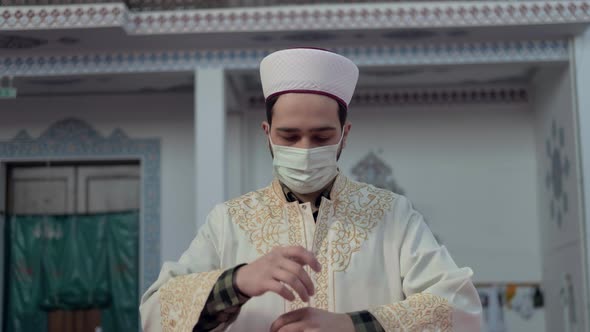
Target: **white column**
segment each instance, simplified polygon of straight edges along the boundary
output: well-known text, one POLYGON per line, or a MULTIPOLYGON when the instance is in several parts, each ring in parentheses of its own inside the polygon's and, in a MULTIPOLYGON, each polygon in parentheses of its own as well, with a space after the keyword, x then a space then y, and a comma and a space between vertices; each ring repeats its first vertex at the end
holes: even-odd
POLYGON ((584 315, 590 318, 590 309, 588 308, 590 297, 590 287, 588 286, 590 281, 590 183, 590 95, 587 90, 590 89, 590 30, 586 30, 586 33, 575 38, 574 43, 574 68, 575 72, 574 91, 574 101, 577 105, 578 115, 579 141, 579 148, 581 155, 581 176, 583 196, 583 210, 585 221, 585 231, 586 267, 585 271, 586 299, 584 315))
POLYGON ((226 198, 225 190, 226 158, 226 119, 224 85, 224 68, 200 68, 195 71, 195 166, 196 223, 197 229, 205 223, 207 215, 215 205, 224 202, 226 198))
POLYGON ((5 293, 4 284, 4 272, 6 269, 5 265, 6 263, 5 259, 4 244, 6 224, 7 221, 5 220, 3 215, 6 211, 7 207, 5 206, 6 198, 5 194, 6 192, 6 185, 7 181, 6 176, 7 175, 5 165, 1 160, 0 162, 0 240, 0 268, 2 272, 0 275, 0 300, 0 321, 0 331, 2 331, 3 321, 4 317, 3 316, 4 310, 3 306, 4 302, 4 291, 5 293))

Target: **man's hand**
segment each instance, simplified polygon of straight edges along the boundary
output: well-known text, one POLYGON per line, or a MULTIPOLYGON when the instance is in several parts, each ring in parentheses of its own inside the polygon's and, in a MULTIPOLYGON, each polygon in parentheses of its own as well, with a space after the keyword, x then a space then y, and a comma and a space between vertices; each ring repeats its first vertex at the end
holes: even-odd
POLYGON ((253 262, 238 269, 236 276, 236 286, 243 294, 251 297, 260 296, 270 291, 276 293, 289 301, 295 300, 295 294, 284 285, 289 286, 298 294, 302 301, 308 302, 310 296, 314 295, 314 285, 309 275, 302 267, 308 264, 314 271, 319 272, 321 268, 320 264, 313 254, 304 248, 299 246, 291 247, 278 247, 274 248, 267 254, 259 258, 253 262))
POLYGON ((319 309, 308 307, 289 312, 281 316, 271 324, 270 332, 328 332, 332 331, 337 332, 354 332, 355 330, 352 320, 349 315, 334 313, 319 309))

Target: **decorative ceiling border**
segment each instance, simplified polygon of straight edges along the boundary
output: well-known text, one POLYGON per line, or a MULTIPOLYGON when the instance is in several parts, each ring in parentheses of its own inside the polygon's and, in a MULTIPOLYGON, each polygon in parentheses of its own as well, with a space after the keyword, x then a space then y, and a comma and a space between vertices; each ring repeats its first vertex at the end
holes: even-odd
MULTIPOLYGON (((464 104, 525 104, 529 102, 529 88, 525 85, 482 85, 478 86, 429 87, 422 88, 378 89, 371 90, 365 89, 356 91, 351 102, 351 108, 368 106, 372 107, 385 106, 407 106, 434 105, 438 106, 464 104)), ((245 103, 249 108, 258 110, 265 105, 265 98, 259 94, 253 94, 245 97, 245 103)))
MULTIPOLYGON (((21 57, 0 57, 0 76, 34 76, 109 73, 189 71, 199 67, 224 67, 230 69, 256 69, 263 57, 275 50, 273 49, 236 49, 234 50, 177 50, 155 51, 69 54, 63 55, 45 55, 21 57)), ((482 42, 469 42, 442 44, 409 44, 389 46, 354 47, 335 47, 334 51, 347 57, 360 66, 450 65, 455 64, 565 62, 569 61, 569 40, 557 40, 494 41, 482 42)))
POLYGON ((563 23, 590 23, 590 1, 561 1, 535 1, 515 3, 507 1, 492 3, 482 1, 466 3, 415 3, 411 4, 393 3, 282 7, 249 8, 138 13, 133 15, 127 27, 128 31, 133 34, 189 33, 213 32, 309 30, 411 28, 470 27, 480 26, 523 25, 563 23))
POLYGON ((85 28, 112 27, 124 27, 128 19, 129 11, 124 4, 109 3, 111 4, 91 4, 69 5, 37 6, 16 6, 0 9, 0 30, 27 30, 50 29, 85 28))
POLYGON ((158 34, 261 31, 359 29, 481 27, 552 24, 590 23, 590 0, 555 0, 553 1, 501 1, 495 2, 483 1, 427 3, 420 2, 410 3, 373 3, 261 7, 140 12, 132 12, 123 4, 101 4, 42 6, 11 6, 0 10, 0 29, 11 30, 80 28, 106 26, 121 26, 130 34, 158 34))

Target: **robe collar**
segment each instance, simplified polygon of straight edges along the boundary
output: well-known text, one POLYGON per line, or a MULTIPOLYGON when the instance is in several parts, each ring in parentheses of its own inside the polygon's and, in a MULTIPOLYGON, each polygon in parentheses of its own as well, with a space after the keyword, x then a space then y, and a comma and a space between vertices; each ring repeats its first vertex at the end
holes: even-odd
MULTIPOLYGON (((292 190, 282 183, 280 183, 283 192, 287 201, 290 202, 299 202, 297 203, 302 204, 305 203, 298 198, 292 191, 290 191, 292 190)), ((324 189, 321 193, 317 198, 314 204, 317 209, 320 207, 322 199, 323 198, 330 200, 330 194, 334 184, 334 181, 331 181, 330 185, 324 189)))
MULTIPOLYGON (((315 206, 319 208, 322 199, 327 199, 328 201, 332 201, 336 200, 338 196, 346 186, 346 184, 348 181, 347 177, 339 173, 336 177, 332 185, 322 192, 315 203, 315 206)), ((275 177, 271 185, 276 196, 284 203, 300 202, 297 198, 289 188, 284 185, 275 177)))

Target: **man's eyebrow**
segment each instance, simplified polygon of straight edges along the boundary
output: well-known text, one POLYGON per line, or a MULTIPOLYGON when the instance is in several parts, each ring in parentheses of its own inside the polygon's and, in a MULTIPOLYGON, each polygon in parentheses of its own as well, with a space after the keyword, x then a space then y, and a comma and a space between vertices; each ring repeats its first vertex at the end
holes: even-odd
MULTIPOLYGON (((317 132, 332 131, 337 129, 336 127, 330 126, 322 126, 324 127, 319 127, 310 129, 311 132, 317 132)), ((282 127, 275 129, 278 131, 286 133, 297 133, 302 131, 298 128, 282 127)))
POLYGON ((323 126, 325 127, 320 127, 311 129, 310 131, 315 132, 330 131, 335 130, 338 128, 331 126, 323 126))
POLYGON ((295 128, 281 127, 283 128, 278 128, 275 130, 282 132, 289 133, 293 133, 300 132, 300 129, 296 128, 295 128))

